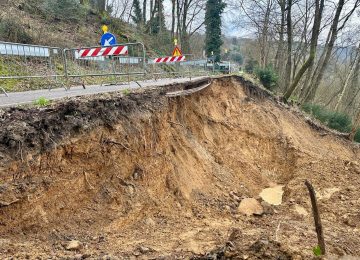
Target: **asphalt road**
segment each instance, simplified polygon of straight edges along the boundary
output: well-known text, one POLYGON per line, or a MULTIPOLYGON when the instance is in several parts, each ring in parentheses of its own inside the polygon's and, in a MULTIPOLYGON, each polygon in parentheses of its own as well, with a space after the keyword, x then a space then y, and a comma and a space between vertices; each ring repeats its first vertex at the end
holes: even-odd
MULTIPOLYGON (((65 90, 64 88, 58 88, 50 90, 37 90, 24 92, 20 92, 8 93, 8 96, 4 95, 0 90, 0 107, 7 107, 33 103, 36 100, 41 97, 43 97, 49 100, 55 100, 68 97, 84 96, 89 95, 119 91, 127 89, 135 89, 141 87, 135 82, 130 82, 130 84, 114 85, 102 85, 88 86, 84 90, 82 86, 73 87, 69 90, 65 90)), ((188 82, 193 80, 197 80, 204 77, 198 77, 190 79, 188 78, 168 79, 160 79, 156 81, 155 80, 137 81, 142 87, 153 87, 171 84, 176 83, 181 83, 188 82)))

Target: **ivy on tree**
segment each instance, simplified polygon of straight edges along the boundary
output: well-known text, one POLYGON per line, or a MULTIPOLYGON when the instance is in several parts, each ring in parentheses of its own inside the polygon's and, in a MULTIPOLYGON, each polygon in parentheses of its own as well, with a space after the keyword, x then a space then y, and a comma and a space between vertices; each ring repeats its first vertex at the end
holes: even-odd
POLYGON ((133 0, 134 15, 133 13, 131 16, 133 21, 138 25, 142 24, 143 22, 143 16, 142 11, 140 5, 140 1, 138 0, 133 0))
POLYGON ((223 43, 221 36, 221 16, 226 6, 223 0, 207 0, 206 7, 205 22, 206 32, 205 47, 206 53, 208 57, 214 56, 216 62, 220 61, 220 56, 221 52, 220 48, 223 43), (212 54, 213 51, 213 56, 212 54))

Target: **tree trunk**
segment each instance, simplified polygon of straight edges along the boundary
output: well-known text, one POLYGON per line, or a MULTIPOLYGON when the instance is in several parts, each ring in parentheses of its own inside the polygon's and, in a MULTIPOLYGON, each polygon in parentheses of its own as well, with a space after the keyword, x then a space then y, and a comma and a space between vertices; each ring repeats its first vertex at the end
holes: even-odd
POLYGON ((359 130, 360 126, 360 109, 358 109, 355 122, 354 122, 352 130, 349 136, 349 139, 352 141, 354 141, 354 139, 358 128, 359 130))
POLYGON ((357 65, 360 61, 360 43, 356 53, 356 57, 354 62, 353 63, 351 67, 351 69, 349 73, 343 86, 342 85, 341 93, 339 96, 338 100, 335 106, 335 111, 338 111, 340 105, 344 95, 347 90, 350 83, 352 77, 355 72, 355 67, 356 69, 357 65))
POLYGON ((172 41, 175 37, 175 16, 176 4, 176 0, 172 0, 172 14, 171 29, 171 35, 172 41))
POLYGON ((98 10, 100 13, 105 12, 106 8, 106 0, 97 0, 98 6, 98 10))
POLYGON ((287 0, 287 16, 286 20, 287 30, 287 60, 285 72, 285 90, 286 88, 287 90, 290 85, 291 81, 292 61, 292 46, 293 42, 292 31, 292 0, 287 0))
POLYGON ((341 13, 343 9, 344 5, 344 0, 339 0, 339 1, 334 19, 331 28, 330 32, 331 36, 329 42, 326 47, 326 50, 325 55, 323 59, 320 59, 320 62, 315 73, 315 80, 312 80, 311 84, 309 85, 308 94, 306 98, 305 96, 305 102, 311 102, 314 100, 316 92, 322 79, 324 75, 324 73, 329 62, 338 33, 338 25, 341 13), (316 72, 318 70, 317 74, 316 76, 316 72))
POLYGON ((260 65, 263 69, 264 68, 268 65, 267 62, 267 53, 268 37, 269 25, 272 2, 271 0, 267 0, 266 10, 265 12, 264 19, 264 23, 262 29, 261 27, 260 36, 261 34, 260 41, 260 65))
POLYGON ((146 19, 147 5, 147 0, 143 0, 143 23, 146 24, 146 19))
POLYGON ((353 116, 354 115, 354 111, 353 106, 360 91, 359 73, 360 69, 360 60, 359 58, 355 68, 351 83, 350 88, 346 96, 346 102, 345 100, 346 107, 345 111, 349 114, 353 116))
POLYGON ((307 71, 307 69, 313 65, 316 54, 317 48, 318 37, 319 37, 321 23, 324 6, 324 0, 316 0, 315 14, 313 26, 312 33, 310 48, 310 52, 309 56, 307 60, 302 66, 299 71, 296 75, 293 82, 288 90, 285 94, 284 97, 286 100, 289 99, 292 94, 296 88, 305 72, 307 71))
POLYGON ((283 56, 284 48, 284 40, 285 22, 285 12, 286 8, 285 4, 285 0, 279 0, 278 2, 280 6, 281 12, 281 21, 279 35, 279 43, 277 51, 275 58, 275 70, 279 72, 281 71, 281 63, 282 65, 284 54, 283 56))

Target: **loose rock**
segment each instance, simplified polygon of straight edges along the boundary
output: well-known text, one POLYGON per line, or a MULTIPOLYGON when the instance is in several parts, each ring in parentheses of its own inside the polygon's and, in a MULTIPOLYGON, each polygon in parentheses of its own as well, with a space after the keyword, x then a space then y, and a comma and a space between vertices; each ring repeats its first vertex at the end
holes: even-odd
POLYGON ((273 187, 264 189, 259 195, 263 200, 270 204, 275 205, 280 205, 282 202, 282 196, 284 192, 283 190, 283 186, 275 186, 273 187))
POLYGON ((271 204, 268 203, 264 201, 262 201, 261 204, 262 208, 263 206, 264 214, 274 214, 274 210, 271 204))
POLYGON ((246 198, 241 201, 239 206, 238 208, 238 212, 248 216, 255 215, 262 215, 264 212, 263 208, 259 202, 256 199, 252 198, 246 198))
POLYGON ((142 254, 146 254, 146 253, 150 252, 150 249, 147 247, 141 246, 140 245, 139 250, 142 254))
POLYGON ((72 240, 67 244, 66 249, 66 250, 70 250, 73 251, 78 250, 82 248, 82 245, 80 241, 76 240, 72 240))

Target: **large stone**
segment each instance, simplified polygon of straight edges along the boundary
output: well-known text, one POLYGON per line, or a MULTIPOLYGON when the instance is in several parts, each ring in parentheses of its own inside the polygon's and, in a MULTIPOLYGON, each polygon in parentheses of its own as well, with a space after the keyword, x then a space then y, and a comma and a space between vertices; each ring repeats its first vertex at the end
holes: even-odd
POLYGON ((238 208, 238 212, 245 215, 249 216, 254 215, 261 215, 264 213, 263 208, 259 202, 256 199, 252 198, 246 198, 241 201, 239 206, 238 208))
POLYGON ((264 189, 259 195, 264 201, 272 205, 280 205, 282 202, 283 190, 283 186, 275 186, 273 187, 264 189))
POLYGON ((70 250, 73 251, 81 249, 82 245, 80 241, 76 240, 72 240, 67 244, 66 249, 66 250, 70 250))
POLYGON ((294 211, 300 215, 304 216, 308 216, 309 215, 306 209, 303 207, 299 205, 295 205, 294 209, 296 210, 294 211))

